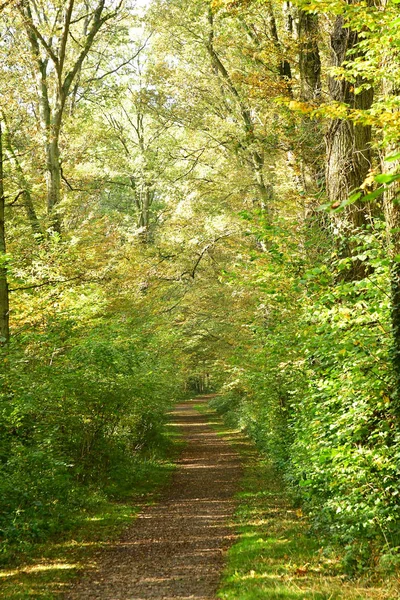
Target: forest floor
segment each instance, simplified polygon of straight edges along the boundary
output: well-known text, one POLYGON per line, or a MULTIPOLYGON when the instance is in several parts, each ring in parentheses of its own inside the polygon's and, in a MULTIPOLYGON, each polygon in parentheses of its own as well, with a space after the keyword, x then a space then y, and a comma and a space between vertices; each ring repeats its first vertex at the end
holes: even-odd
MULTIPOLYGON (((9 573, 8 583, 1 598, 51 600, 58 598, 65 600, 210 600, 361 600, 395 600, 400 598, 400 586, 394 575, 384 580, 350 580, 343 576, 338 559, 324 553, 318 540, 309 534, 309 524, 299 509, 294 509, 279 477, 242 434, 227 428, 207 405, 207 397, 178 405, 173 413, 171 425, 182 432, 186 441, 175 470, 152 505, 143 505, 139 514, 134 507, 121 509, 129 514, 124 533, 107 537, 107 530, 103 531, 101 544, 94 542, 90 537, 70 545, 64 567, 62 560, 44 558, 36 564, 9 573), (82 574, 72 584, 68 569, 82 574)), ((110 533, 114 532, 112 522, 116 515, 110 515, 110 533)))

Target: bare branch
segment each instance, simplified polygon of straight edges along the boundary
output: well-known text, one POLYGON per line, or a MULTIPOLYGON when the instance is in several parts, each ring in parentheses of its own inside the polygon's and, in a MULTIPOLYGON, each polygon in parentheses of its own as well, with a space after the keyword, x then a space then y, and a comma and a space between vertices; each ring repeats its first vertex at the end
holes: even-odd
POLYGON ((98 77, 94 77, 87 80, 86 79, 86 83, 89 83, 93 81, 99 81, 103 79, 108 76, 117 72, 123 67, 130 63, 132 61, 139 56, 139 55, 145 48, 152 34, 150 34, 144 43, 139 48, 135 54, 131 57, 115 68, 109 71, 98 77))
POLYGON ((6 204, 7 207, 10 207, 14 205, 21 196, 22 195, 27 191, 23 189, 24 190, 19 190, 16 196, 12 202, 6 204))
POLYGON ((195 275, 198 268, 202 260, 209 250, 215 246, 217 242, 224 238, 229 237, 234 233, 232 232, 228 232, 225 234, 223 234, 214 239, 213 241, 206 245, 200 253, 191 271, 186 271, 182 273, 180 277, 183 278, 184 275, 189 275, 193 279, 195 279, 195 275))
POLYGON ((80 280, 83 282, 84 280, 82 275, 79 275, 74 277, 62 280, 48 280, 39 284, 33 284, 28 286, 24 286, 16 288, 13 288, 9 289, 9 292, 22 291, 40 288, 51 285, 67 283, 68 282, 76 280, 80 280))
POLYGON ((71 191, 86 192, 88 191, 80 188, 74 188, 66 178, 63 172, 61 167, 61 176, 62 180, 66 183, 68 187, 71 191))

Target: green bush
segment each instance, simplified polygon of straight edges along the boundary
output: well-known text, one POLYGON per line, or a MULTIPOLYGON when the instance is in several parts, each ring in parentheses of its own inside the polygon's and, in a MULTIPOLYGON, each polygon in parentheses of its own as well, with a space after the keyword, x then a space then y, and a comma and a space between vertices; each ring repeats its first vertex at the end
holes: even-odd
POLYGON ((15 343, 4 354, 5 368, 1 377, 0 414, 1 441, 0 450, 0 513, 1 551, 4 557, 68 526, 77 511, 107 495, 127 494, 129 486, 134 489, 135 471, 164 448, 166 413, 180 391, 181 381, 176 375, 174 362, 153 351, 152 342, 128 331, 103 328, 93 329, 80 338, 79 331, 69 338, 67 348, 57 332, 50 331, 38 342, 35 336, 24 339, 23 349, 15 343), (64 349, 56 355, 48 349, 55 346, 64 349))
POLYGON ((372 566, 394 564, 400 542, 400 431, 391 360, 390 315, 389 296, 381 291, 390 289, 388 267, 381 235, 382 226, 378 220, 374 229, 356 233, 352 242, 355 246, 353 258, 339 258, 334 250, 323 263, 302 273, 297 284, 291 288, 287 285, 284 301, 275 305, 270 301, 270 319, 266 326, 254 328, 252 351, 239 375, 233 372, 236 389, 241 389, 240 395, 226 392, 230 384, 228 380, 216 405, 249 434, 283 472, 295 496, 308 511, 314 530, 325 536, 327 543, 338 543, 344 550, 344 567, 350 572, 372 566), (350 275, 354 261, 364 264, 366 276, 355 279, 350 275), (390 557, 379 562, 379 555, 390 557), (295 297, 295 308, 289 309, 295 297))

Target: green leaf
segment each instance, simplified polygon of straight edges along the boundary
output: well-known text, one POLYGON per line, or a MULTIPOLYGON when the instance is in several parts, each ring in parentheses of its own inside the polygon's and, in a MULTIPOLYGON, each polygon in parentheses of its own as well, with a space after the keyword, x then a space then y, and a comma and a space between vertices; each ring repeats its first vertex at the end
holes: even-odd
POLYGON ((379 183, 387 183, 385 184, 392 183, 400 179, 400 174, 380 174, 375 177, 375 181, 379 183))
POLYGON ((328 210, 331 208, 331 203, 326 203, 321 205, 315 210, 319 211, 323 211, 328 210))
POLYGON ((361 192, 357 192, 352 194, 347 198, 347 199, 342 202, 340 206, 343 207, 350 205, 354 203, 361 197, 362 193, 361 192))
MULTIPOLYGON (((400 153, 396 153, 396 154, 389 156, 384 159, 386 163, 387 162, 392 162, 398 160, 400 160, 400 153)), ((400 0, 391 0, 395 3, 400 3, 400 0)))
POLYGON ((342 201, 340 205, 336 208, 331 207, 334 212, 339 212, 344 208, 354 203, 358 200, 359 200, 362 195, 362 192, 357 192, 352 194, 351 194, 348 198, 342 201))
POLYGON ((385 190, 386 189, 382 186, 367 194, 363 197, 363 200, 366 201, 372 200, 380 196, 384 193, 385 190))

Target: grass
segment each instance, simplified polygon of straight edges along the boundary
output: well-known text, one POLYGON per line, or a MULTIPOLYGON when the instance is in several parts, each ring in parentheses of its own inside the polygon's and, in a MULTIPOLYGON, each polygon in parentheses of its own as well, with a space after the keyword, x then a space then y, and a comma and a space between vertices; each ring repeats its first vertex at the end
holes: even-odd
POLYGON ((56 600, 82 572, 95 568, 97 559, 104 548, 111 546, 118 540, 124 530, 133 523, 142 505, 155 502, 160 491, 167 483, 175 467, 173 461, 182 445, 175 427, 169 426, 169 442, 164 448, 161 456, 150 459, 142 459, 137 461, 132 489, 128 492, 121 480, 121 499, 112 501, 103 499, 96 502, 76 519, 73 526, 58 536, 50 539, 45 543, 33 545, 29 552, 21 555, 11 564, 0 572, 0 598, 6 600, 56 600))
POLYGON ((242 455, 244 466, 244 476, 241 490, 237 497, 238 505, 234 523, 237 533, 237 540, 228 553, 226 568, 218 595, 221 600, 395 600, 400 598, 400 582, 394 576, 385 580, 350 580, 343 575, 340 566, 340 557, 327 553, 321 545, 321 541, 311 535, 307 517, 298 509, 294 508, 283 482, 269 462, 258 453, 249 441, 241 434, 226 428, 213 410, 203 404, 195 407, 206 416, 217 431, 232 443, 242 455))

